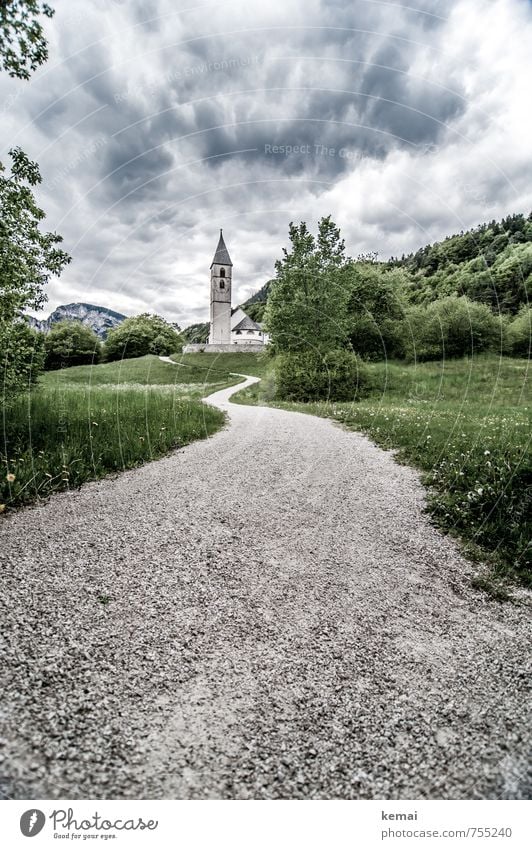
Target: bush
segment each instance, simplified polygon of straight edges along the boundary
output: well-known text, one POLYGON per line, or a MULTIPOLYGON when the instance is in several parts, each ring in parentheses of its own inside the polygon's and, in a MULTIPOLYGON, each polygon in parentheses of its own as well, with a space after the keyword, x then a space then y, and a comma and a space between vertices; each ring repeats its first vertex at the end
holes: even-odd
POLYGON ((95 364, 99 362, 101 355, 101 346, 98 338, 92 329, 78 322, 72 321, 61 321, 54 325, 45 338, 44 344, 46 353, 45 368, 49 370, 80 365, 95 364))
POLYGON ((15 397, 35 384, 43 368, 44 360, 44 341, 43 336, 32 329, 25 320, 17 320, 13 322, 6 322, 0 321, 0 357, 1 381, 2 385, 0 399, 0 406, 4 406, 11 402, 15 397))
POLYGON ((369 388, 369 379, 366 370, 354 353, 344 350, 333 350, 323 355, 315 351, 282 354, 278 357, 275 365, 276 397, 283 400, 302 401, 328 400, 333 401, 352 401, 363 396, 369 388))
POLYGON ((104 348, 104 356, 107 361, 144 356, 150 354, 161 355, 165 356, 182 351, 183 338, 173 325, 157 315, 143 314, 125 320, 116 328, 109 332, 104 348))
POLYGON ((526 305, 520 311, 516 317, 509 323, 507 332, 509 353, 514 356, 525 357, 529 357, 531 352, 532 332, 532 309, 526 305))
POLYGON ((350 291, 350 299, 348 307, 350 316, 350 337, 352 348, 365 359, 378 360, 401 356, 403 351, 402 337, 404 312, 404 306, 402 293, 410 282, 409 276, 402 270, 395 269, 387 270, 377 263, 357 262, 350 266, 348 284, 350 291))
POLYGON ((403 322, 387 318, 377 320, 372 316, 361 315, 353 319, 351 335, 351 343, 355 351, 365 359, 374 361, 392 358, 400 358, 403 354, 404 347, 403 342, 403 322))
POLYGON ((427 307, 414 307, 407 312, 404 324, 404 333, 405 355, 408 360, 431 360, 460 357, 488 350, 501 350, 501 326, 499 320, 486 305, 473 302, 466 297, 450 296, 430 303, 427 307))

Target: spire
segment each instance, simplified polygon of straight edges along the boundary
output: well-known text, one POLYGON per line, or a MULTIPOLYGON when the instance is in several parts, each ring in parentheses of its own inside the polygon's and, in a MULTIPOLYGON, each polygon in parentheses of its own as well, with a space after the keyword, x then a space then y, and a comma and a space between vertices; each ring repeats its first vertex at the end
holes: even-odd
POLYGON ((223 238, 222 229, 220 229, 220 235, 216 251, 213 260, 211 264, 211 269, 213 264, 219 264, 233 266, 226 246, 223 238))

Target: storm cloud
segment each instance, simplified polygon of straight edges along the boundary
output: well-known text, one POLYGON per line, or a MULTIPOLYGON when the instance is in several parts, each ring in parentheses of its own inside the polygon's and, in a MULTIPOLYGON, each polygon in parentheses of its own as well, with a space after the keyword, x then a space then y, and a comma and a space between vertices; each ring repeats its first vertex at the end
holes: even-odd
POLYGON ((208 270, 221 226, 234 262, 235 303, 245 299, 268 279, 285 243, 289 220, 307 220, 311 226, 330 212, 341 226, 350 255, 374 249, 383 257, 412 250, 429 241, 504 213, 530 210, 530 118, 525 107, 531 68, 532 4, 526 0, 451 0, 446 4, 425 0, 419 10, 408 3, 379 0, 273 0, 263 8, 249 2, 205 3, 180 11, 172 1, 55 0, 56 16, 46 25, 50 43, 50 61, 27 82, 0 78, 1 158, 17 143, 40 163, 43 179, 38 198, 47 213, 47 226, 62 233, 73 261, 59 280, 50 283, 47 311, 61 303, 84 300, 132 314, 149 309, 183 325, 208 318, 208 270))

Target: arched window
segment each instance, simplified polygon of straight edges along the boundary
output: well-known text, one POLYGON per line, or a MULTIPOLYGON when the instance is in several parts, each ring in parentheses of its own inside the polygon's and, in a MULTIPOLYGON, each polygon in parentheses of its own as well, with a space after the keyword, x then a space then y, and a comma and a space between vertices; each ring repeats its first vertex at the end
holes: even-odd
POLYGON ((224 278, 225 276, 225 270, 226 269, 222 268, 220 270, 220 277, 224 278))
POLYGON ((225 287, 225 282, 224 280, 220 280, 220 289, 224 289, 225 287))

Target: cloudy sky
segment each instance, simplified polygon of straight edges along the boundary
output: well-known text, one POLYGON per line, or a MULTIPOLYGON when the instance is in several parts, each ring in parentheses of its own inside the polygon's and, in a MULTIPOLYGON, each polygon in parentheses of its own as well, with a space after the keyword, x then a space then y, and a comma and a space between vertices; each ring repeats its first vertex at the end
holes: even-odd
POLYGON ((49 0, 57 13, 48 25, 50 60, 27 83, 0 76, 0 159, 16 143, 40 163, 43 179, 38 198, 47 213, 47 228, 59 231, 74 260, 59 280, 51 281, 46 314, 62 302, 86 301, 130 314, 153 311, 183 325, 208 319, 209 267, 221 226, 234 264, 234 304, 242 301, 273 275, 273 264, 285 245, 289 220, 305 220, 314 228, 318 218, 330 213, 341 227, 350 255, 374 249, 382 258, 406 252, 445 235, 510 212, 528 212, 532 208, 530 86, 532 74, 532 2, 526 0, 288 0, 211 2, 176 0, 49 0))

